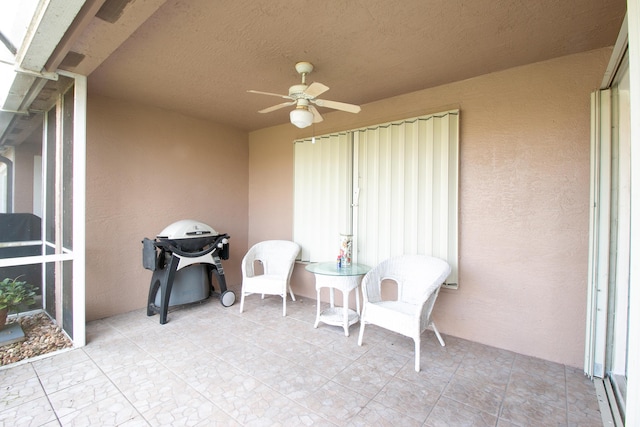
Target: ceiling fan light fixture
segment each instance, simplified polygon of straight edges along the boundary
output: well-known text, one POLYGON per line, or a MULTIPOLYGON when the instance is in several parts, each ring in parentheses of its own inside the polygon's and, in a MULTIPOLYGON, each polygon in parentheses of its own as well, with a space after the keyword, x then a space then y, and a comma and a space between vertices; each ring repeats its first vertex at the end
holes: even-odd
POLYGON ((292 124, 299 128, 305 128, 309 126, 313 123, 313 119, 314 117, 312 113, 305 108, 296 108, 290 112, 290 120, 292 124))

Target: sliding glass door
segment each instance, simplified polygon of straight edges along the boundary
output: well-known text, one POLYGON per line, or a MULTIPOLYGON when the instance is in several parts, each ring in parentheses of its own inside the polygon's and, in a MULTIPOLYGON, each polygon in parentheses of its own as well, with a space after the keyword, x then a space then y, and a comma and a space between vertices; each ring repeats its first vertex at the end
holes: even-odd
POLYGON ((585 360, 585 371, 590 377, 602 378, 609 405, 617 422, 622 422, 625 416, 626 408, 629 337, 629 303, 631 259, 631 158, 629 78, 628 60, 626 56, 621 61, 609 88, 594 93, 592 97, 592 137, 590 245, 589 292, 585 360))
POLYGON ((610 270, 607 318, 605 373, 623 415, 625 412, 627 369, 629 288, 630 260, 631 194, 630 187, 631 178, 630 161, 630 131, 629 74, 628 61, 625 59, 618 72, 612 88, 612 148, 611 171, 612 195, 610 228, 611 232, 610 243, 610 270))

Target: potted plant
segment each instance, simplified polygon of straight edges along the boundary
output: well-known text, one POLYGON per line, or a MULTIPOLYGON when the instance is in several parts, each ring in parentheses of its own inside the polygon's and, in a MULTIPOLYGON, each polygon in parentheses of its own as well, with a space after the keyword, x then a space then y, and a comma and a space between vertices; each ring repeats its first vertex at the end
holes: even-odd
POLYGON ((7 316, 10 311, 17 310, 21 306, 27 306, 33 304, 35 301, 35 290, 33 286, 24 281, 19 280, 20 276, 13 278, 6 278, 0 282, 0 330, 5 326, 7 316))

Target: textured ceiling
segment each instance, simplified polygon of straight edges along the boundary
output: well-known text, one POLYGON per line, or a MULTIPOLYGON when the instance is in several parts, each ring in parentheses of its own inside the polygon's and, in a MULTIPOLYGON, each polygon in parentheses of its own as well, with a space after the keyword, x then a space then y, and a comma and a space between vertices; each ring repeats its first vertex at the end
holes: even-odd
MULTIPOLYGON (((286 94, 289 86, 300 82, 293 65, 299 61, 310 61, 316 68, 307 82, 320 81, 331 88, 321 98, 363 105, 377 100, 517 66, 614 44, 624 16, 626 4, 624 0, 405 0, 401 1, 379 0, 233 0, 158 0, 143 2, 136 0, 126 3, 123 14, 116 23, 95 22, 71 49, 93 61, 95 69, 89 76, 89 92, 156 106, 248 130, 252 130, 288 122, 288 108, 264 115, 256 111, 283 101, 275 97, 246 93, 248 89, 286 94), (106 48, 114 39, 116 33, 131 35, 110 48, 106 48), (144 4, 154 4, 151 10, 137 12, 144 4)), ((83 63, 70 70, 82 71, 83 63)))

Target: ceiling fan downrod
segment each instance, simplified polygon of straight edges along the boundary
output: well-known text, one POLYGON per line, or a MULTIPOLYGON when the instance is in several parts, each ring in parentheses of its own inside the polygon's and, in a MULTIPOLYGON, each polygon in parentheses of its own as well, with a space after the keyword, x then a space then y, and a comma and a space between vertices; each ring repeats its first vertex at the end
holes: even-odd
POLYGON ((313 69, 314 68, 312 64, 308 62, 297 62, 295 66, 296 71, 302 76, 302 84, 306 86, 306 77, 313 69))

